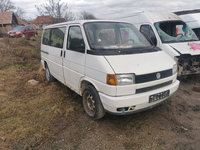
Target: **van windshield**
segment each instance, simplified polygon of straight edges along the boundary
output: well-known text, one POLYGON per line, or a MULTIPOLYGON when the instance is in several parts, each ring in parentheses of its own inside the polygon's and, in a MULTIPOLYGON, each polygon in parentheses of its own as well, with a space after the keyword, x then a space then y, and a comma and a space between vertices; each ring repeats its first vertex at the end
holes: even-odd
POLYGON ((164 22, 158 22, 154 24, 155 27, 160 37, 162 42, 165 43, 172 43, 185 42, 192 41, 196 41, 200 40, 198 38, 192 30, 182 21, 166 21, 164 22))
POLYGON ((120 48, 120 51, 126 50, 128 49, 133 51, 136 47, 136 49, 140 48, 142 51, 142 48, 151 47, 151 45, 137 30, 133 25, 127 23, 111 22, 90 22, 84 24, 84 27, 89 44, 91 49, 94 50, 119 50, 120 48))

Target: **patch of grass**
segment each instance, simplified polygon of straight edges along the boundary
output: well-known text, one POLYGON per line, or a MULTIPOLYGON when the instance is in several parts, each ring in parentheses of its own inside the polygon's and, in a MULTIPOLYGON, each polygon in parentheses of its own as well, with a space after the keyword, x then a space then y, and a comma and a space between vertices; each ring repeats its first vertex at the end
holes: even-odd
POLYGON ((30 134, 38 138, 41 138, 51 133, 47 132, 49 130, 49 126, 54 119, 59 115, 63 114, 64 113, 60 105, 56 104, 55 104, 53 100, 51 100, 51 97, 48 97, 44 99, 37 98, 33 100, 31 100, 27 102, 7 102, 0 106, 0 135, 4 137, 8 142, 13 140, 16 141, 27 138, 28 136, 30 139, 30 134))
POLYGON ((36 41, 36 37, 33 36, 29 39, 32 41, 36 41))
POLYGON ((29 145, 36 144, 55 134, 66 124, 61 121, 66 121, 67 119, 71 119, 70 117, 77 107, 66 99, 71 98, 67 96, 69 96, 60 84, 52 83, 47 86, 45 81, 43 80, 44 76, 44 72, 40 71, 39 73, 40 59, 40 38, 36 36, 36 41, 21 39, 3 39, 0 42, 0 53, 5 51, 5 55, 0 55, 1 62, 0 66, 8 66, 1 68, 0 73, 0 82, 5 80, 0 86, 5 87, 0 93, 0 149, 6 149, 7 147, 11 149, 23 149, 25 143, 29 145), (27 81, 33 78, 40 81, 40 84, 34 87, 28 84, 27 85, 27 81), (1 138, 5 139, 3 147, 1 144, 2 141, 1 138), (17 146, 21 146, 20 148, 14 148, 17 146), (64 123, 60 126, 60 122, 64 123), (58 122, 59 126, 56 126, 58 122), (23 70, 22 72, 18 70, 23 70), (4 43, 7 42, 7 45, 4 43))
POLYGON ((38 53, 39 52, 35 50, 37 49, 30 49, 27 51, 34 55, 37 55, 38 53))
POLYGON ((17 64, 10 66, 14 69, 24 69, 32 67, 32 64, 26 64, 24 65, 17 64))
POLYGON ((19 65, 18 64, 10 66, 15 69, 24 69, 26 67, 23 65, 19 65))
POLYGON ((135 149, 135 145, 133 143, 129 142, 125 142, 124 144, 123 142, 123 145, 125 149, 126 150, 134 150, 135 149))
POLYGON ((0 75, 6 75, 4 71, 0 71, 0 75))

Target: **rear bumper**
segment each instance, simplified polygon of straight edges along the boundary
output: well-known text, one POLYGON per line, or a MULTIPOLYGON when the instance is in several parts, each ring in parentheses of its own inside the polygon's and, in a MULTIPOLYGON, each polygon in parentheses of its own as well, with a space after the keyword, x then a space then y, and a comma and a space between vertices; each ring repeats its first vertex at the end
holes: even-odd
POLYGON ((177 80, 170 85, 162 88, 147 92, 139 94, 132 95, 126 96, 114 97, 106 95, 102 93, 99 93, 101 101, 105 110, 111 113, 118 114, 118 115, 122 114, 127 114, 134 113, 139 111, 148 109, 154 107, 154 106, 159 104, 166 100, 169 97, 150 103, 149 102, 149 96, 158 93, 168 90, 170 90, 170 96, 178 89, 179 85, 180 82, 177 80), (117 108, 122 108, 124 107, 128 107, 131 108, 124 112, 120 111, 117 111, 117 108))

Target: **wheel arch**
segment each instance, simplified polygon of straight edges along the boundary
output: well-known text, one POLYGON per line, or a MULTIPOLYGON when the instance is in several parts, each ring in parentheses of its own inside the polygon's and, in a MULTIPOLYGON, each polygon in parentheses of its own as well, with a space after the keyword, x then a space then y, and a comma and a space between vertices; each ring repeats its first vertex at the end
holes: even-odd
POLYGON ((91 85, 98 91, 99 91, 95 83, 92 81, 86 78, 84 78, 80 80, 80 84, 79 88, 80 86, 79 91, 79 92, 82 97, 83 91, 87 85, 91 85))

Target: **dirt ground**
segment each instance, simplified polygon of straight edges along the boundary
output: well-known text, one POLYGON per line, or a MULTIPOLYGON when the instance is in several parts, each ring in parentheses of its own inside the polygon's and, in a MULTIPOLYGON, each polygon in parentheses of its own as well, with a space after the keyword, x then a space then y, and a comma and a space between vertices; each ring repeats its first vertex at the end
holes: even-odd
POLYGON ((182 81, 178 91, 162 105, 151 110, 127 116, 115 116, 107 114, 102 120, 94 121, 87 117, 83 110, 81 103, 81 97, 60 83, 56 82, 48 84, 45 79, 43 70, 40 65, 40 36, 30 40, 20 39, 7 39, 9 38, 0 39, 0 149, 5 150, 9 149, 18 150, 29 149, 38 150, 103 150, 107 149, 112 150, 200 150, 200 93, 192 91, 193 86, 200 83, 200 77, 194 76, 182 81), (40 82, 36 85, 31 85, 27 82, 31 79, 34 79, 40 82))

